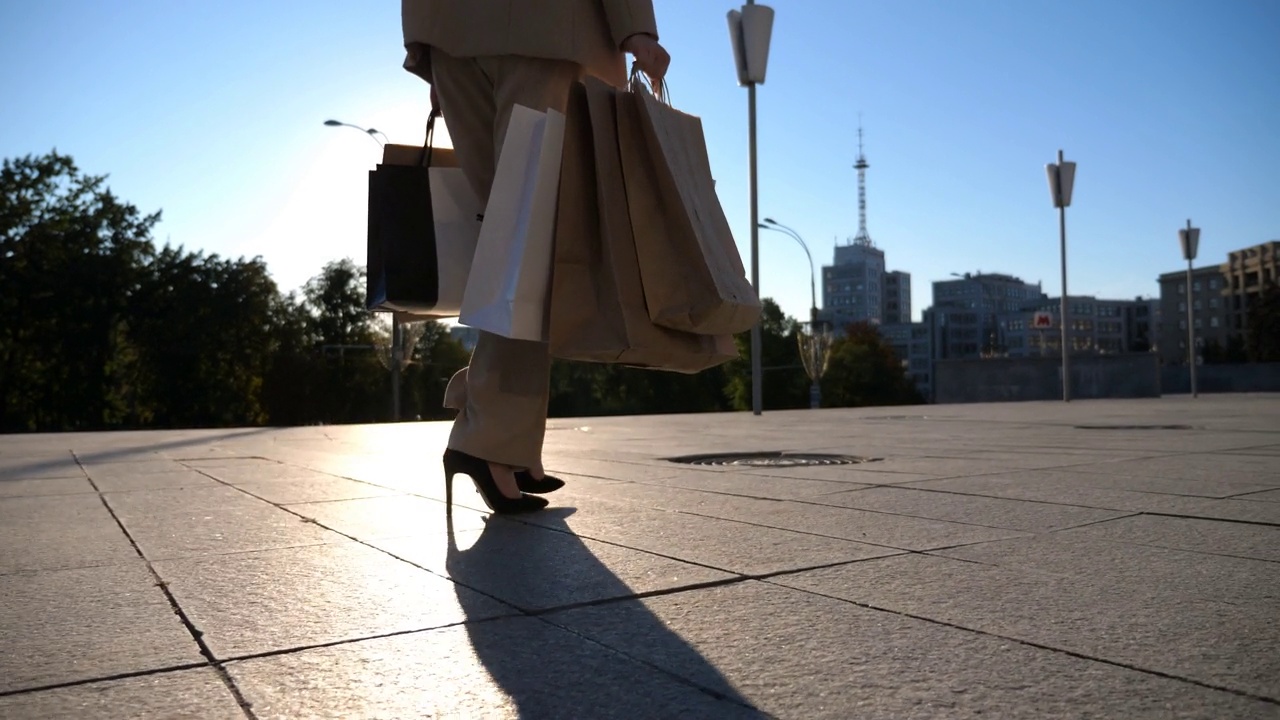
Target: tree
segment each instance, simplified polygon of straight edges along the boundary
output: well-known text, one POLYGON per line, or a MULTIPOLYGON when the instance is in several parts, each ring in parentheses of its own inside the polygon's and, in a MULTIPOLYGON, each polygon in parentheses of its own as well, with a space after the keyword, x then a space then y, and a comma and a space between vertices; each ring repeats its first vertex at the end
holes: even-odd
POLYGON ((1280 282, 1272 281, 1265 286, 1258 296, 1249 303, 1246 324, 1246 348, 1249 359, 1254 362, 1280 362, 1280 282))
POLYGON ((132 300, 127 335, 136 351, 142 372, 137 384, 144 399, 139 404, 156 424, 167 427, 214 427, 263 424, 268 416, 263 400, 264 378, 272 364, 272 357, 280 341, 275 330, 278 291, 261 258, 233 261, 167 247, 154 258, 132 300))
POLYGON ((0 172, 0 313, 4 318, 0 333, 0 429, 11 431, 97 429, 118 424, 130 411, 134 359, 122 329, 130 302, 154 250, 149 236, 160 214, 142 215, 134 206, 120 201, 105 187, 105 176, 82 175, 71 158, 54 152, 43 156, 6 159, 0 172))
POLYGON ((452 375, 469 363, 469 355, 463 346, 451 336, 447 327, 435 321, 427 321, 422 334, 413 348, 414 361, 407 368, 403 378, 404 396, 402 402, 402 415, 408 418, 435 419, 446 419, 452 417, 452 412, 443 408, 444 389, 452 375))
POLYGON ((307 316, 307 333, 320 357, 314 386, 308 395, 318 422, 335 423, 374 422, 390 417, 391 397, 390 373, 382 366, 375 353, 375 331, 373 315, 365 308, 365 271, 348 258, 328 263, 304 288, 304 306, 307 316))
MULTIPOLYGON (((809 407, 809 390, 811 383, 803 368, 799 348, 800 325, 795 319, 785 315, 775 301, 765 297, 761 318, 763 384, 762 391, 762 405, 769 410, 809 407)), ((749 333, 741 333, 736 339, 740 354, 739 358, 727 364, 724 371, 729 378, 725 391, 733 410, 747 410, 752 408, 751 350, 749 333)))
POLYGON ((832 344, 829 363, 821 384, 823 407, 851 407, 913 404, 923 402, 893 350, 872 324, 860 322, 847 326, 844 334, 832 344))

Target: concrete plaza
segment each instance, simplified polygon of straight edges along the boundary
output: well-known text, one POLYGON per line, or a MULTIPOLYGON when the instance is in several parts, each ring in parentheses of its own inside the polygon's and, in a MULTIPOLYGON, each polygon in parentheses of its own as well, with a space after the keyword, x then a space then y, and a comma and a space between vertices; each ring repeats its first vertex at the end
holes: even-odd
POLYGON ((360 426, 0 436, 0 718, 401 718, 446 717, 605 718, 729 717, 840 718, 1280 718, 1280 395, 1220 395, 1137 400, 1032 403, 554 420, 547 437, 547 468, 569 481, 546 512, 492 519, 465 477, 459 476, 452 521, 447 523, 440 461, 449 425, 442 423, 360 426), (672 456, 769 450, 856 455, 865 463, 821 466, 702 466, 671 463, 672 456))

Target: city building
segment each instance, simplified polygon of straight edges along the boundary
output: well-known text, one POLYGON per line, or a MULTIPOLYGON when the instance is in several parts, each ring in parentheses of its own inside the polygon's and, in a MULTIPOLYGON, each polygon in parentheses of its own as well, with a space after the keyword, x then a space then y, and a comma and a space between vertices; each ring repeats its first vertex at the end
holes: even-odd
POLYGON ((1001 325, 1000 318, 1009 313, 1021 314, 1029 307, 1044 300, 1041 285, 1028 283, 1014 276, 979 272, 975 274, 954 274, 954 279, 933 282, 933 302, 927 317, 934 343, 934 359, 961 359, 985 356, 1002 356, 1008 354, 1006 328, 1001 325))
POLYGON ((1191 303, 1191 318, 1198 350, 1210 345, 1226 348, 1243 343, 1249 306, 1266 287, 1280 280, 1280 241, 1272 241, 1228 253, 1228 262, 1193 269, 1189 291, 1187 285, 1187 273, 1185 269, 1159 275, 1161 324, 1157 343, 1163 364, 1182 365, 1188 361, 1187 303, 1191 303))
POLYGON ((883 287, 885 272, 884 252, 873 245, 869 238, 859 240, 855 238, 850 244, 835 247, 833 265, 823 267, 822 287, 823 305, 823 317, 839 332, 847 325, 856 322, 881 323, 883 318, 883 287))
POLYGON ((862 129, 859 127, 859 154, 855 167, 858 172, 859 227, 856 235, 846 243, 835 247, 833 264, 822 267, 822 283, 823 309, 819 316, 839 334, 847 325, 857 322, 866 322, 874 324, 911 322, 910 274, 902 271, 886 272, 885 253, 874 245, 867 228, 866 171, 869 167, 862 147, 862 129))
MULTIPOLYGON (((1115 300, 1086 296, 1069 296, 1067 333, 1072 355, 1111 355, 1151 351, 1154 328, 1158 327, 1158 302, 1151 299, 1115 300)), ((1007 357, 1057 356, 1061 354, 1061 298, 1045 297, 1038 301, 1028 303, 1018 310, 999 315, 1000 334, 1007 357), (1047 314, 1052 319, 1048 327, 1037 327, 1034 321, 1037 314, 1047 314)))
POLYGON ((922 322, 914 323, 899 323, 881 324, 878 329, 881 335, 890 346, 901 362, 906 373, 923 397, 927 399, 932 397, 932 345, 929 326, 922 322))
POLYGON ((883 290, 881 320, 884 324, 895 324, 908 323, 912 322, 911 283, 911 278, 909 273, 901 271, 892 271, 884 273, 882 286, 883 290))

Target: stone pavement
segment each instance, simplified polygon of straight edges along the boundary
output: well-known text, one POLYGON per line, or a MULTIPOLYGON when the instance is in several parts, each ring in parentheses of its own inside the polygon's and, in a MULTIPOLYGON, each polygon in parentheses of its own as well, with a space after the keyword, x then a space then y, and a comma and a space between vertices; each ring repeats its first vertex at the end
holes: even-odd
POLYGON ((0 718, 582 717, 990 718, 1280 718, 1280 395, 1225 395, 1147 400, 912 407, 552 421, 546 463, 570 482, 546 513, 492 520, 463 476, 450 528, 446 523, 440 460, 447 424, 0 436, 0 718), (812 467, 701 467, 666 462, 672 455, 763 450, 841 453, 875 459, 856 465, 812 467))

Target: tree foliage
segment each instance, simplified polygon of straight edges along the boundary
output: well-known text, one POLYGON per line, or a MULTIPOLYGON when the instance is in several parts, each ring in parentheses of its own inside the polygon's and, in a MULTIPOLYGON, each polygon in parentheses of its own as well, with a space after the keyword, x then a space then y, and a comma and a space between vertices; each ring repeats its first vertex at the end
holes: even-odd
POLYGON ((827 370, 821 381, 823 407, 849 407, 915 404, 923 401, 892 348, 872 325, 862 322, 847 326, 844 335, 833 343, 827 370))
MULTIPOLYGON (((145 214, 110 193, 104 177, 82 174, 70 157, 56 153, 5 160, 0 175, 0 377, 0 432, 377 422, 391 415, 391 378, 379 348, 386 346, 386 326, 365 309, 365 270, 348 258, 330 262, 297 293, 281 294, 262 259, 230 259, 168 246, 156 248, 151 237, 160 213, 145 214)), ((559 416, 746 410, 751 407, 750 335, 736 337, 741 358, 693 376, 602 364, 554 361, 548 413, 559 416)), ((836 345, 824 390, 827 405, 906 402, 910 394, 900 367, 873 329, 853 328, 851 336, 836 345)), ((401 418, 441 419, 452 415, 441 406, 446 381, 469 361, 467 353, 442 324, 428 322, 401 377, 401 418)), ((799 324, 766 298, 761 319, 765 409, 807 408, 810 384, 798 357, 799 324)))

